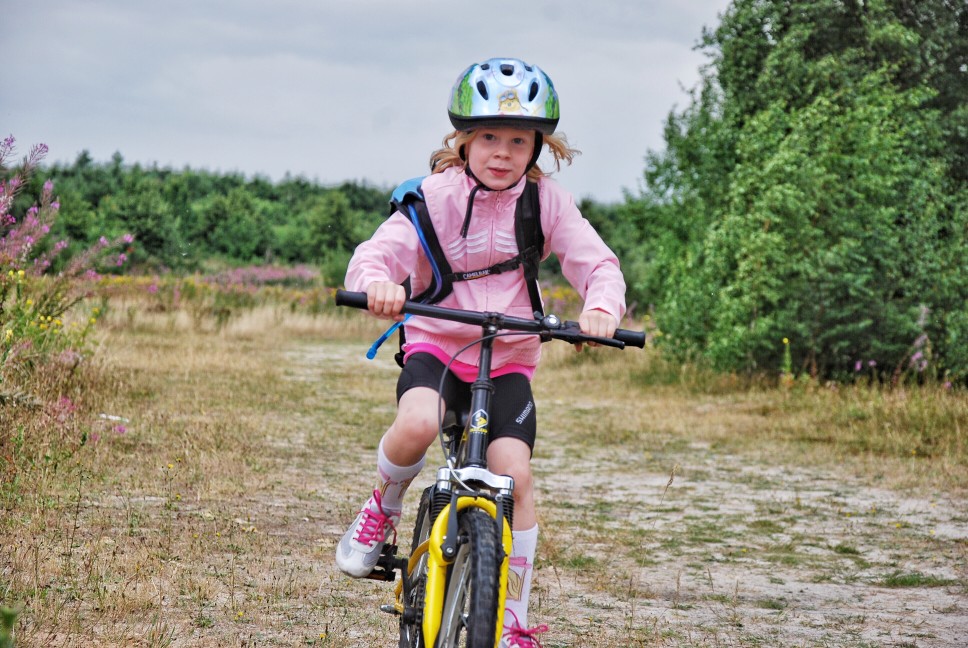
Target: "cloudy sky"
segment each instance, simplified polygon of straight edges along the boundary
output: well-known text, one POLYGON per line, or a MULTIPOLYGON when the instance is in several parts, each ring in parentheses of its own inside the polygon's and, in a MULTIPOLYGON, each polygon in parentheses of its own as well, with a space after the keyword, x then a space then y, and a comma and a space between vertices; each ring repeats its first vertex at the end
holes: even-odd
POLYGON ((707 57, 694 49, 704 27, 715 27, 729 0, 528 0, 480 2, 449 0, 13 0, 4 3, 0 56, 0 136, 15 135, 21 154, 34 142, 50 145, 49 161, 71 162, 85 149, 99 162, 119 151, 127 163, 263 175, 277 181, 287 173, 328 184, 352 179, 386 187, 427 172, 427 159, 450 128, 445 111, 452 83, 467 65, 497 56, 517 57, 540 66, 552 77, 562 102, 560 128, 584 154, 556 177, 577 196, 612 202, 640 189, 645 152, 662 148, 661 127, 670 110, 686 106, 707 57))

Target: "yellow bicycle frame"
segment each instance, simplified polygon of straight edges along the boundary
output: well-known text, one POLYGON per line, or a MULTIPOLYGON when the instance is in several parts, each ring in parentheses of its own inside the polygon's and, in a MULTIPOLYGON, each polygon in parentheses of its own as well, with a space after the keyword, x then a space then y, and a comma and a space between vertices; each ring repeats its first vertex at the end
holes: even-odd
MULTIPOLYGON (((423 612, 422 629, 425 646, 433 647, 440 629, 443 601, 447 584, 446 571, 451 561, 447 561, 442 554, 442 548, 452 507, 448 504, 441 512, 435 521, 428 540, 417 547, 410 558, 408 568, 411 573, 424 553, 428 552, 426 587, 423 612)), ((509 523, 502 524, 503 532, 502 543, 505 557, 500 565, 495 646, 499 642, 503 631, 503 619, 507 585, 509 559, 512 547, 512 537, 509 523)), ((497 518, 497 508, 494 502, 481 497, 462 496, 457 499, 457 511, 473 506, 482 509, 495 519, 497 518)), ((396 589, 398 609, 401 605, 402 583, 396 589)))

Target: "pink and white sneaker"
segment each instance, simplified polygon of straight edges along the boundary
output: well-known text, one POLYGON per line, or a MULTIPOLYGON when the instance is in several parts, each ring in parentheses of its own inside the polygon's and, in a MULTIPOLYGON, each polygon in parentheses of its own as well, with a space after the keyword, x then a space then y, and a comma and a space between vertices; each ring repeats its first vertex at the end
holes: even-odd
POLYGON ((400 511, 383 510, 380 490, 374 490, 373 494, 364 505, 354 521, 339 543, 336 550, 336 564, 343 573, 355 578, 364 578, 372 572, 378 560, 384 544, 392 531, 395 542, 396 534, 396 527, 400 519, 400 511))

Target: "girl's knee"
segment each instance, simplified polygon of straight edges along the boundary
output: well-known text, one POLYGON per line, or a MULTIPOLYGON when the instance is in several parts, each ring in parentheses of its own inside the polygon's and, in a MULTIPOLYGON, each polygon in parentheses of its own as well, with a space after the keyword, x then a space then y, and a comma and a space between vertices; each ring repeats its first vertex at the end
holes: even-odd
POLYGON ((385 437, 393 447, 403 450, 409 457, 418 453, 422 454, 434 441, 437 437, 438 429, 438 422, 433 416, 433 412, 428 412, 424 409, 401 407, 398 411, 397 417, 387 432, 385 437))
POLYGON ((488 461, 490 469, 495 473, 509 475, 515 480, 515 494, 532 491, 532 475, 530 463, 530 448, 520 440, 504 437, 493 441, 488 451, 488 461))
POLYGON ((533 487, 533 480, 532 473, 529 465, 512 467, 510 474, 514 481, 514 493, 516 497, 519 494, 523 495, 532 493, 533 487))

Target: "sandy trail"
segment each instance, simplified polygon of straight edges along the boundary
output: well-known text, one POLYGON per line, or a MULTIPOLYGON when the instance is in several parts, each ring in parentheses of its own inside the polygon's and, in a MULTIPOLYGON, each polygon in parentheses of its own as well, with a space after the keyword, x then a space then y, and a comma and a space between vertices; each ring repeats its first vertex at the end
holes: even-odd
MULTIPOLYGON (((939 493, 896 492, 881 485, 883 475, 853 475, 819 467, 773 465, 767 456, 722 453, 708 443, 662 442, 646 452, 634 444, 595 447, 551 426, 543 426, 534 462, 542 527, 542 537, 532 607, 533 622, 548 623, 553 630, 544 637, 544 646, 968 646, 968 502, 939 493)), ((553 401, 538 388, 539 409, 567 412, 568 403, 553 401)), ((321 540, 327 551, 337 542, 342 526, 334 523, 321 540)), ((379 585, 351 585, 379 598, 379 585)), ((348 506, 357 499, 358 488, 349 495, 333 496, 348 506)), ((413 488, 430 484, 427 469, 413 488)), ((370 453, 361 453, 362 466, 372 462, 370 453)), ((321 566, 339 583, 330 565, 321 566)), ((355 364, 353 353, 342 360, 355 364)), ((413 520, 412 507, 403 524, 413 520)))

